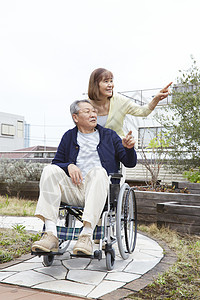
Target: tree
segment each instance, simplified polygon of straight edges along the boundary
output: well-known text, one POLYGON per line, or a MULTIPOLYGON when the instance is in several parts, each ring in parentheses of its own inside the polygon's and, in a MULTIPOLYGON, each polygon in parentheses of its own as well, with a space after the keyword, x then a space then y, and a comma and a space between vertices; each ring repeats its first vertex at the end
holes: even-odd
POLYGON ((142 163, 146 168, 149 172, 151 176, 151 185, 154 189, 158 183, 159 173, 161 168, 164 163, 169 151, 168 149, 170 144, 171 139, 166 133, 162 132, 161 132, 151 139, 147 147, 144 147, 144 143, 143 139, 141 142, 142 150, 141 155, 142 159, 142 163), (147 152, 147 154, 145 150, 149 151, 147 152))
POLYGON ((172 93, 172 103, 165 108, 165 112, 158 117, 157 118, 164 128, 168 129, 168 135, 171 139, 171 150, 168 154, 170 155, 172 165, 179 171, 188 170, 191 168, 196 168, 200 166, 200 72, 193 57, 192 57, 192 64, 191 68, 185 71, 179 71, 181 76, 177 78, 177 83, 174 85, 172 93))

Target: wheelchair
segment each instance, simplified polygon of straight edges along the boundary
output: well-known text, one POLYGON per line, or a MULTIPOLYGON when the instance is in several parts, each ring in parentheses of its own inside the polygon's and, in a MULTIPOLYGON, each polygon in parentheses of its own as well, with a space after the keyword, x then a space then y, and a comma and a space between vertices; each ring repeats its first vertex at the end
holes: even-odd
MULTIPOLYGON (((75 254, 70 254, 71 257, 82 257, 101 260, 103 257, 102 253, 105 252, 106 264, 107 270, 111 270, 114 268, 115 258, 115 250, 113 247, 114 243, 117 243, 119 252, 122 257, 125 261, 134 250, 136 245, 137 229, 137 208, 134 190, 127 183, 123 183, 121 187, 119 183, 112 183, 112 181, 120 181, 122 174, 117 173, 109 175, 110 182, 108 195, 106 203, 100 219, 101 224, 97 225, 93 233, 93 240, 97 240, 99 244, 98 249, 94 251, 93 255, 75 254)), ((59 247, 58 252, 32 252, 32 255, 43 256, 43 265, 48 267, 52 265, 55 255, 63 255, 68 248, 72 240, 77 240, 83 226, 76 227, 77 221, 82 222, 83 207, 70 206, 62 202, 59 209, 59 219, 64 224, 57 226, 57 235, 59 239, 59 247)))

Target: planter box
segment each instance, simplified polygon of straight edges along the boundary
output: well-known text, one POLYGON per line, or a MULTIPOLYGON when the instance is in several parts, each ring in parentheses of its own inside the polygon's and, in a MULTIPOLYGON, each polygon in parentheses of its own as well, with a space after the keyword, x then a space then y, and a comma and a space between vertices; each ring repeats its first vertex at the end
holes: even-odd
POLYGON ((172 186, 175 186, 175 189, 180 191, 181 190, 185 188, 187 188, 190 193, 193 194, 200 194, 200 183, 191 183, 186 181, 184 182, 173 182, 172 180, 172 186))
POLYGON ((200 206, 200 195, 196 194, 189 194, 173 193, 157 192, 145 191, 141 191, 135 190, 136 199, 137 203, 138 217, 138 221, 141 223, 156 223, 157 221, 157 204, 160 203, 172 202, 176 202, 189 205, 191 204, 196 206, 200 206))
MULTIPOLYGON (((21 186, 19 196, 23 198, 32 199, 33 199, 37 200, 39 195, 39 181, 28 181, 21 186)), ((6 188, 7 184, 5 183, 0 182, 0 193, 1 195, 5 195, 9 193, 8 192, 6 188)), ((17 195, 17 191, 16 189, 12 189, 11 194, 8 195, 15 196, 17 195)))
POLYGON ((163 203, 158 203, 157 206, 157 223, 158 227, 164 226, 168 226, 169 228, 177 231, 183 233, 193 234, 200 235, 200 204, 198 205, 197 206, 195 202, 191 201, 188 205, 188 203, 173 202, 163 203))

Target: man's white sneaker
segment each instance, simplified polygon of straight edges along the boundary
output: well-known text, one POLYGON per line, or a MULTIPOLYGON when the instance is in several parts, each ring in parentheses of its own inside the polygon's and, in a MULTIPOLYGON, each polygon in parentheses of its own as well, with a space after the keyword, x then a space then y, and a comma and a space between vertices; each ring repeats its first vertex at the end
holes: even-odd
POLYGON ((34 242, 31 249, 32 249, 33 252, 44 251, 44 252, 48 252, 52 251, 53 252, 57 252, 58 250, 59 245, 59 241, 57 237, 51 232, 44 232, 44 233, 39 241, 34 242))
POLYGON ((76 243, 73 250, 73 254, 81 254, 92 255, 93 251, 92 243, 91 238, 89 235, 80 235, 77 242, 76 243))

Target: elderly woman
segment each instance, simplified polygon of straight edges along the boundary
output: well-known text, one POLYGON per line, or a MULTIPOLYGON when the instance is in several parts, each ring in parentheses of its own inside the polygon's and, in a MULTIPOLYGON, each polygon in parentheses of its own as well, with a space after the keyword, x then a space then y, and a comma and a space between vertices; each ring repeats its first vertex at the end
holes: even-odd
POLYGON ((142 106, 136 104, 128 98, 119 94, 113 94, 114 83, 113 82, 113 73, 103 68, 98 68, 92 72, 89 80, 88 93, 89 98, 92 105, 97 109, 98 115, 98 124, 104 127, 110 128, 116 131, 118 135, 122 137, 125 136, 123 129, 123 124, 125 116, 128 114, 135 116, 144 117, 148 116, 154 109, 160 101, 166 98, 169 94, 169 88, 172 82, 162 89, 152 100, 149 104, 142 106))

